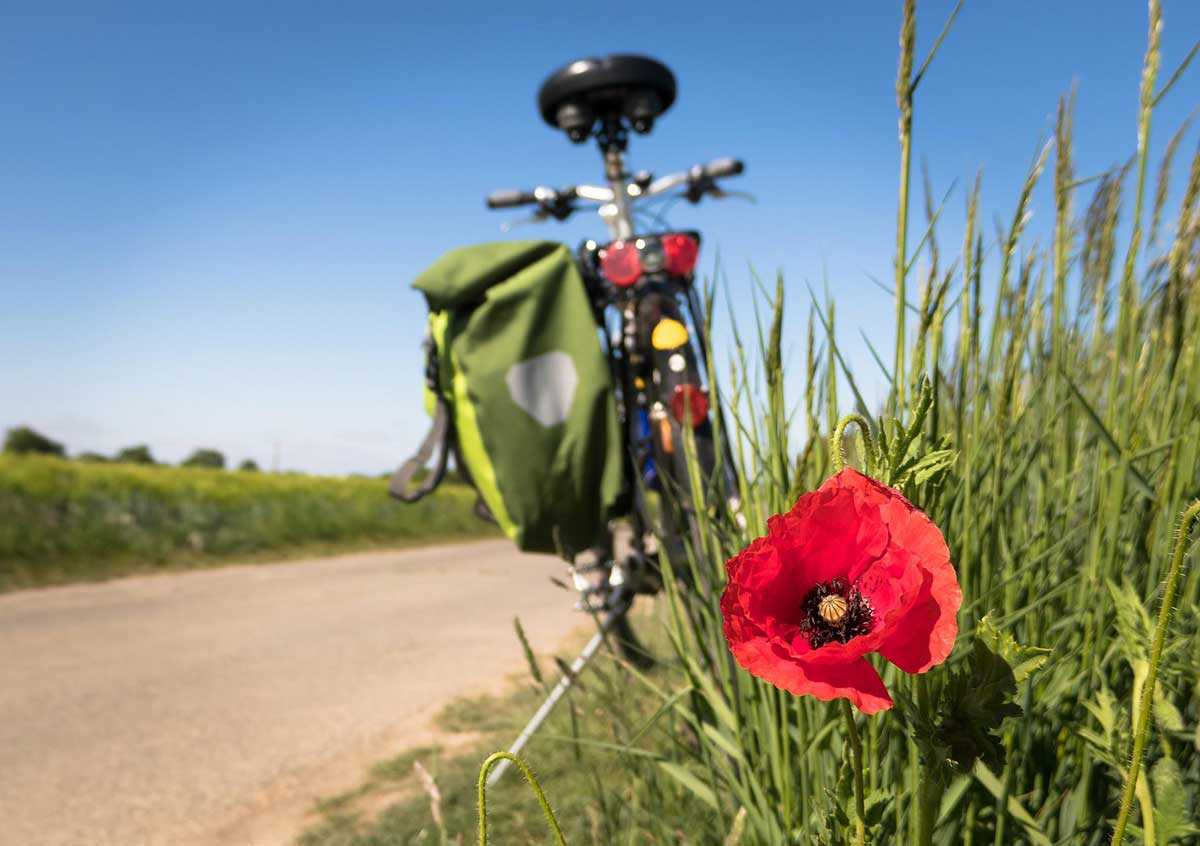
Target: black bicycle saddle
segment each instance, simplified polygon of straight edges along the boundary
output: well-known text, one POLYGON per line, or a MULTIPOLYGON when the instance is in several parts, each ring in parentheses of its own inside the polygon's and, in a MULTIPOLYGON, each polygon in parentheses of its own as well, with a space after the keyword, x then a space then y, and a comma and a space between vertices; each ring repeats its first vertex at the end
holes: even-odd
POLYGON ((580 59, 563 66, 548 77, 539 89, 538 104, 543 119, 551 126, 565 131, 577 142, 586 138, 596 118, 626 117, 636 132, 648 132, 656 118, 668 109, 676 99, 676 80, 671 71, 657 60, 644 56, 619 54, 603 58, 580 59))

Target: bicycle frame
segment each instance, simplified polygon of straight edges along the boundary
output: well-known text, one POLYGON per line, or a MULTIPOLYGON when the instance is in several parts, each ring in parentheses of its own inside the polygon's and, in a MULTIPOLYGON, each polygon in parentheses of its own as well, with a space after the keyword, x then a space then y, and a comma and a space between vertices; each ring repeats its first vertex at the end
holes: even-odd
MULTIPOLYGON (((726 474, 732 465, 732 454, 726 433, 719 406, 712 413, 703 386, 713 381, 706 358, 705 314, 693 286, 694 261, 700 242, 699 232, 682 232, 693 240, 684 262, 666 262, 665 236, 677 233, 637 233, 634 218, 635 203, 677 189, 693 205, 705 197, 729 197, 715 181, 744 172, 740 159, 719 159, 655 179, 650 173, 626 173, 625 153, 630 131, 645 135, 675 99, 675 79, 666 67, 647 57, 623 55, 573 62, 550 77, 538 94, 543 119, 578 144, 594 137, 603 156, 605 184, 493 192, 485 202, 492 209, 537 206, 529 221, 565 220, 580 208, 576 201, 594 203, 607 228, 610 244, 587 240, 575 254, 604 343, 617 405, 627 489, 621 510, 632 522, 631 554, 614 556, 612 526, 595 552, 598 563, 576 569, 574 551, 566 556, 582 608, 597 614, 601 630, 516 741, 515 750, 521 747, 607 634, 614 633, 631 661, 641 650, 625 616, 637 592, 654 592, 653 579, 666 577, 646 553, 646 536, 656 529, 645 497, 652 484, 668 495, 658 516, 662 531, 657 533, 670 561, 680 560, 676 546, 686 545, 685 534, 699 550, 697 513, 707 505, 694 500, 695 485, 707 486, 718 464, 717 450, 722 450, 726 474), (621 272, 609 251, 636 249, 631 271, 621 272), (606 579, 600 586, 589 583, 584 573, 602 569, 606 579), (639 258, 658 250, 653 264, 639 258), (603 595, 599 607, 591 603, 595 594, 603 595)), ((724 493, 735 509, 737 486, 726 475, 724 493)), ((503 770, 503 762, 487 781, 493 784, 503 770)))

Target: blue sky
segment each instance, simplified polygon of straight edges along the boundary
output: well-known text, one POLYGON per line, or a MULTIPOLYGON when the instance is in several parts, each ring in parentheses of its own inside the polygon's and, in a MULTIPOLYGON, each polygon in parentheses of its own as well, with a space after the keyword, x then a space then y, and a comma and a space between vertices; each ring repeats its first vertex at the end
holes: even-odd
MULTIPOLYGON (((741 4, 593 2, 400 4, 394 3, 9 3, 0 37, 0 427, 30 423, 78 452, 147 442, 161 459, 176 461, 198 445, 243 458, 316 472, 383 472, 410 453, 427 426, 419 396, 423 301, 407 286, 422 269, 453 246, 506 237, 547 237, 571 243, 604 232, 596 217, 500 233, 503 215, 484 210, 482 195, 495 188, 601 181, 595 147, 575 147, 543 125, 533 104, 537 87, 550 70, 581 55, 642 51, 666 61, 679 78, 679 101, 649 137, 632 140, 630 165, 662 173, 720 156, 739 155, 748 165, 740 185, 759 200, 676 207, 671 222, 706 232, 705 263, 718 244, 734 295, 749 291, 747 267, 787 274, 791 342, 799 351, 809 283, 829 282, 852 363, 863 374, 877 373, 857 335, 860 329, 886 350, 892 339, 892 305, 867 277, 888 278, 892 262, 898 153, 894 91, 899 2, 741 4)), ((915 139, 938 193, 983 167, 985 216, 1010 217, 1025 169, 1051 122, 1058 94, 1078 79, 1077 170, 1092 174, 1131 156, 1146 11, 1136 0, 977 1, 968 3, 918 94, 915 139)), ((1200 3, 1165 0, 1164 70, 1172 71, 1200 34, 1200 3)), ((1176 87, 1156 118, 1155 153, 1200 99, 1197 70, 1176 87)), ((919 2, 918 54, 926 53, 953 4, 919 2)), ((961 189, 951 200, 944 242, 957 239, 961 189)), ((1035 228, 1053 214, 1048 194, 1035 197, 1035 228)), ((1196 149, 1193 130, 1180 155, 1196 149)))

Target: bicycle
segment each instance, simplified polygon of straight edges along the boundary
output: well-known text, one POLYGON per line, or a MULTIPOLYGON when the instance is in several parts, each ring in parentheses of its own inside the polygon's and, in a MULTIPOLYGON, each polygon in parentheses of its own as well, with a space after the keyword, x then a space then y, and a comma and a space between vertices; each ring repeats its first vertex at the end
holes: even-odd
MULTIPOLYGON (((676 100, 676 80, 666 65, 645 56, 615 55, 600 59, 584 59, 567 64, 549 76, 537 94, 541 118, 579 145, 594 137, 604 158, 606 186, 584 185, 495 192, 485 199, 489 209, 537 206, 528 222, 563 221, 590 205, 606 223, 610 240, 603 243, 588 238, 579 246, 576 257, 608 355, 623 435, 631 552, 617 560, 611 526, 606 542, 593 552, 594 562, 585 568, 570 562, 570 572, 583 609, 605 614, 602 630, 613 631, 625 657, 643 663, 649 660, 628 622, 628 611, 636 594, 657 592, 662 578, 645 543, 656 523, 670 561, 681 561, 686 539, 697 540, 697 518, 685 441, 690 431, 701 485, 713 484, 718 459, 702 352, 707 349, 704 315, 693 282, 701 238, 695 230, 642 232, 635 225, 635 206, 655 197, 675 196, 696 204, 706 197, 735 196, 721 188, 716 180, 741 174, 745 166, 737 159, 721 159, 657 178, 647 172, 627 173, 625 157, 630 131, 645 135, 676 100), (662 493, 657 522, 647 491, 662 493)), ((731 485, 720 493, 730 500, 731 485)))

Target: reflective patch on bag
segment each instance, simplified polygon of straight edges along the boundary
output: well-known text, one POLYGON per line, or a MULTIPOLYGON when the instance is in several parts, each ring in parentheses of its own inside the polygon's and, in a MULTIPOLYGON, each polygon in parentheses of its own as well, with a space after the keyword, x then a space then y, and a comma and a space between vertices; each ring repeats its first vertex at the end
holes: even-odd
POLYGON ((513 401, 542 425, 548 427, 564 423, 568 418, 578 381, 578 375, 573 361, 566 352, 552 351, 513 365, 507 372, 506 381, 513 401))

